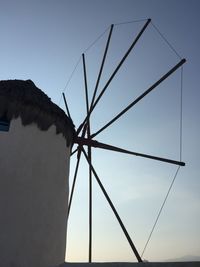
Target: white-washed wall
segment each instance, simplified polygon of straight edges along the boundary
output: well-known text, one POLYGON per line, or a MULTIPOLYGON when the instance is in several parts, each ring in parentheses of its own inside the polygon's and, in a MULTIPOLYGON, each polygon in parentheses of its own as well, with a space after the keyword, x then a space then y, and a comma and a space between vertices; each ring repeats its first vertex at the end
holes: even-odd
POLYGON ((58 265, 64 261, 65 255, 66 238, 67 216, 68 190, 69 158, 70 148, 66 147, 66 141, 62 134, 56 134, 56 130, 54 125, 50 127, 48 131, 42 131, 34 124, 23 126, 20 118, 11 121, 9 132, 0 132, 0 264, 4 267, 48 267, 58 265))

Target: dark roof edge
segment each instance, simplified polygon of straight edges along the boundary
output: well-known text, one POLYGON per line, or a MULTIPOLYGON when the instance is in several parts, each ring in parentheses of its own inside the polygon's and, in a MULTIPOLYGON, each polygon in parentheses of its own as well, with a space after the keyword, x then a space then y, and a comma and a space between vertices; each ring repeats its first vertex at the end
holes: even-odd
POLYGON ((51 100, 43 91, 36 87, 34 83, 30 80, 22 81, 24 80, 7 80, 3 81, 0 81, 0 117, 5 116, 9 120, 20 117, 24 126, 34 123, 37 125, 40 130, 44 131, 48 130, 51 125, 56 125, 56 134, 62 133, 65 138, 67 142, 67 146, 72 144, 75 132, 74 126, 72 120, 68 118, 64 111, 51 101, 51 100))

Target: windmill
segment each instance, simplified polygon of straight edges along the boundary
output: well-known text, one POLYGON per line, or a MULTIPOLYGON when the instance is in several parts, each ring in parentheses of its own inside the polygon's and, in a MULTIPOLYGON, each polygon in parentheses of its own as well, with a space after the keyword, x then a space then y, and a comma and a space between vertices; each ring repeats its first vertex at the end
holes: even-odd
POLYGON ((108 32, 108 37, 90 102, 88 87, 88 75, 85 53, 81 56, 83 68, 84 88, 86 112, 86 116, 78 127, 75 133, 68 104, 64 92, 63 97, 68 116, 57 106, 39 89, 30 81, 12 80, 0 82, 0 128, 1 136, 0 141, 1 145, 0 162, 1 177, 0 181, 2 221, 0 230, 1 234, 0 246, 1 250, 0 256, 1 262, 4 266, 42 266, 58 265, 64 263, 67 221, 69 217, 79 168, 82 156, 86 159, 89 170, 89 251, 88 260, 92 263, 92 198, 93 178, 95 178, 115 216, 138 262, 142 262, 142 258, 132 240, 119 214, 107 192, 94 166, 93 157, 93 149, 96 148, 149 159, 179 166, 177 170, 146 244, 147 245, 180 167, 186 165, 181 160, 177 160, 136 152, 106 143, 98 141, 97 136, 116 122, 120 118, 135 106, 175 72, 182 67, 186 60, 179 57, 179 61, 137 97, 115 116, 96 131, 92 133, 92 116, 103 96, 117 75, 120 69, 131 53, 150 23, 153 25, 149 18, 137 34, 127 51, 122 57, 101 90, 99 89, 108 53, 113 30, 116 25, 111 25, 108 32), (70 195, 68 204, 68 187, 69 155, 77 157, 70 195))
MULTIPOLYGON (((148 26, 152 24, 153 26, 172 49, 177 54, 174 49, 151 21, 151 19, 147 19, 127 50, 120 60, 100 91, 99 87, 108 53, 113 31, 115 25, 113 24, 110 26, 104 52, 101 61, 92 96, 90 101, 88 90, 88 74, 85 53, 83 53, 81 57, 83 69, 84 88, 86 111, 86 115, 82 122, 77 128, 72 151, 71 156, 77 154, 77 159, 74 172, 69 200, 68 215, 69 216, 71 208, 76 182, 80 163, 82 156, 85 158, 89 169, 89 236, 88 261, 92 263, 92 182, 93 178, 96 180, 103 193, 119 224, 134 254, 139 262, 142 262, 142 258, 135 246, 128 232, 106 190, 98 174, 94 167, 92 156, 92 149, 97 148, 106 150, 144 158, 171 164, 179 166, 178 170, 181 166, 185 166, 184 162, 172 159, 161 157, 157 155, 151 155, 128 150, 114 145, 98 141, 98 135, 112 125, 131 109, 137 105, 141 101, 174 73, 179 69, 181 69, 186 60, 181 58, 178 54, 179 59, 177 63, 166 72, 138 96, 134 99, 123 109, 103 126, 93 133, 91 130, 92 126, 91 117, 97 106, 102 99, 102 98, 120 69, 129 56, 141 37, 145 32, 148 26)), ((64 90, 62 94, 68 116, 71 118, 70 110, 66 99, 64 90)), ((155 225, 154 226, 145 247, 147 246, 155 225)), ((160 211, 160 213, 164 205, 164 203, 160 211)), ((178 171, 176 171, 175 178, 176 176, 178 171)), ((166 197, 167 199, 168 193, 166 197)), ((164 202, 165 204, 166 198, 164 202)), ((156 220, 157 223, 158 218, 156 220)))
POLYGON ((0 195, 1 201, 0 208, 1 212, 0 223, 0 233, 1 237, 0 244, 0 261, 3 266, 56 266, 64 262, 66 237, 67 217, 68 183, 68 177, 70 150, 70 145, 72 142, 74 129, 72 123, 63 111, 48 98, 41 90, 36 87, 32 81, 12 80, 0 81, 0 170, 1 174, 0 179, 0 195))

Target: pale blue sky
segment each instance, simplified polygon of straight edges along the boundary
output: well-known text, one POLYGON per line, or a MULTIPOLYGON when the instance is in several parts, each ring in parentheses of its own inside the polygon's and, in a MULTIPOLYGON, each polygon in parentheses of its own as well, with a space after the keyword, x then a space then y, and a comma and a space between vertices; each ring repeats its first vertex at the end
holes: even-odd
MULTIPOLYGON (((199 18, 200 4, 198 0, 183 1, 145 0, 54 0, 34 1, 0 0, 0 30, 1 34, 0 53, 1 66, 0 79, 30 79, 51 97, 53 101, 60 104, 64 108, 63 101, 59 102, 61 95, 70 76, 83 51, 89 47, 91 43, 113 23, 117 23, 150 18, 182 57, 187 59, 184 69, 183 94, 183 151, 182 158, 186 163, 186 167, 181 168, 152 238, 143 258, 154 261, 191 255, 200 256, 200 196, 199 137, 200 133, 199 118, 199 86, 200 82, 199 69, 199 30, 200 22, 199 18)), ((94 165, 123 220, 140 254, 177 168, 171 165, 103 151, 94 151, 94 165)), ((177 71, 174 75, 148 96, 111 127, 95 139, 140 152, 179 160, 179 123, 180 89, 180 71, 177 71)), ((150 25, 142 37, 98 106, 92 117, 92 130, 97 130, 179 61, 177 57, 150 25)), ((108 206, 95 182, 94 185, 94 210, 93 261, 135 261, 130 248, 108 206)), ((88 241, 87 216, 87 170, 83 159, 69 222, 69 240, 68 261, 87 261, 87 247, 88 241)), ((100 86, 102 87, 133 38, 143 26, 144 21, 116 26, 114 30, 108 57, 100 86)), ((85 114, 85 108, 82 66, 80 62, 66 90, 66 94, 74 122, 77 128, 85 114)), ((99 41, 86 52, 86 57, 90 95, 93 88, 108 32, 106 32, 99 41)), ((71 162, 71 172, 74 165, 74 158, 71 162)))

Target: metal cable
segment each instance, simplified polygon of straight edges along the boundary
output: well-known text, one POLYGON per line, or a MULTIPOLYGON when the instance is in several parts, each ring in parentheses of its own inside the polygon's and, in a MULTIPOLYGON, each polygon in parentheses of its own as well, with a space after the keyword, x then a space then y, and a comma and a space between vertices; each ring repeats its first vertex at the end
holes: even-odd
POLYGON ((180 162, 182 158, 182 131, 183 121, 182 123, 183 119, 183 65, 181 68, 181 81, 180 96, 180 162))
MULTIPOLYGON (((167 200, 169 194, 175 181, 175 180, 180 169, 180 166, 179 166, 176 172, 168 190, 164 200, 162 204, 151 231, 145 245, 141 255, 142 258, 143 256, 143 255, 151 238, 151 237, 156 226, 161 213, 167 200)), ((180 152, 179 157, 180 155, 180 162, 182 159, 182 126, 183 110, 183 106, 182 102, 183 96, 183 65, 181 68, 181 77, 180 94, 180 126, 179 130, 180 138, 179 146, 180 152)))
POLYGON ((138 20, 135 20, 129 21, 118 23, 114 23, 115 27, 116 26, 127 24, 135 23, 140 22, 146 21, 149 19, 142 19, 138 20))
MULTIPOLYGON (((80 56, 71 74, 68 79, 66 84, 61 94, 60 99, 58 105, 60 106, 61 101, 62 97, 62 93, 64 93, 65 92, 67 87, 71 80, 75 71, 76 70, 79 63, 81 59, 81 56, 80 56)), ((102 36, 107 32, 110 27, 107 28, 103 31, 105 32, 102 32, 88 47, 82 52, 85 53, 91 48, 91 47, 95 45, 102 36)), ((140 20, 130 21, 119 23, 113 24, 115 25, 130 24, 128 23, 140 22, 148 20, 146 19, 142 19, 140 20)))
POLYGON ((93 45, 94 47, 94 43, 95 45, 97 41, 107 32, 110 27, 109 27, 107 28, 106 28, 104 32, 99 35, 89 46, 85 49, 83 53, 86 53, 93 45))
MULTIPOLYGON (((80 62, 81 58, 81 56, 80 56, 71 74, 68 79, 66 84, 61 94, 60 99, 58 105, 60 106, 61 101, 62 97, 62 93, 64 93, 65 92, 67 87, 71 80, 80 62)), ((99 39, 106 33, 109 28, 109 26, 105 31, 96 38, 84 51, 83 53, 86 53, 99 39)))
POLYGON ((80 62, 81 58, 80 56, 71 74, 68 79, 66 84, 62 92, 61 92, 61 96, 58 104, 60 107, 60 103, 62 98, 62 93, 63 93, 67 90, 66 89, 70 82, 74 74, 74 73, 76 70, 80 62))
POLYGON ((166 202, 170 192, 174 183, 178 173, 180 169, 180 165, 177 169, 172 181, 165 197, 160 209, 155 221, 155 222, 152 228, 148 238, 145 245, 141 255, 142 258, 144 254, 144 253, 151 238, 154 230, 157 224, 159 218, 166 202))
POLYGON ((153 27, 161 37, 173 51, 177 56, 179 59, 183 59, 182 58, 180 55, 170 43, 167 39, 161 32, 153 23, 151 20, 151 23, 153 27))
POLYGON ((81 58, 80 56, 70 76, 63 90, 63 92, 65 92, 67 87, 71 80, 73 76, 73 75, 77 68, 81 59, 81 58))

